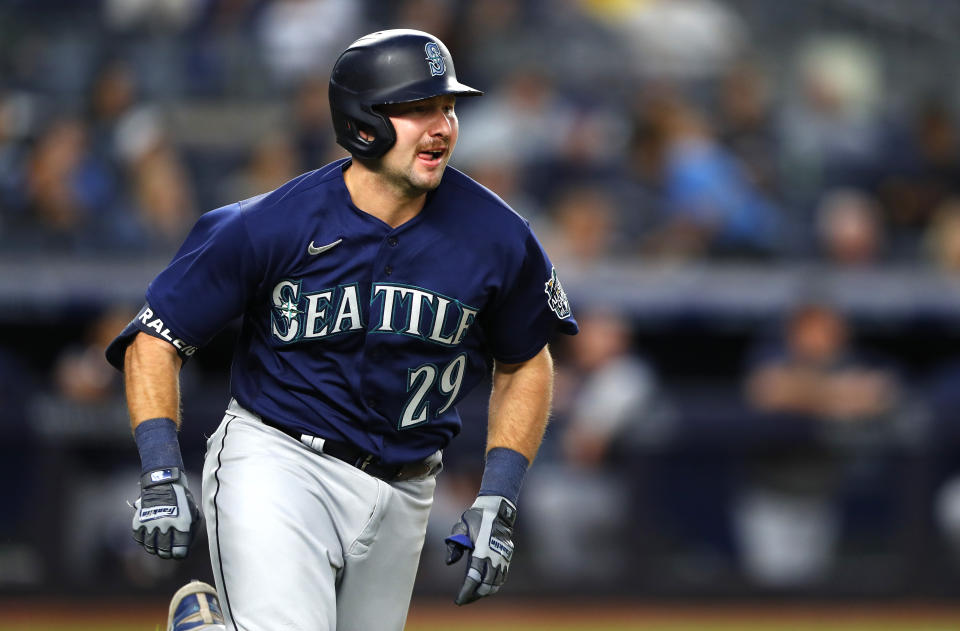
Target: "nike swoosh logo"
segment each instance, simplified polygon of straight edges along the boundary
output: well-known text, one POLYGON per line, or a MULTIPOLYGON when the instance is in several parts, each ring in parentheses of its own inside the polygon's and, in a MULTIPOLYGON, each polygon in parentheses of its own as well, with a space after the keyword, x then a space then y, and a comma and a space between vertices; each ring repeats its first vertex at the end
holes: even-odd
POLYGON ((326 245, 316 247, 312 240, 308 246, 308 253, 311 255, 317 255, 327 251, 335 247, 341 243, 343 239, 341 238, 326 245))

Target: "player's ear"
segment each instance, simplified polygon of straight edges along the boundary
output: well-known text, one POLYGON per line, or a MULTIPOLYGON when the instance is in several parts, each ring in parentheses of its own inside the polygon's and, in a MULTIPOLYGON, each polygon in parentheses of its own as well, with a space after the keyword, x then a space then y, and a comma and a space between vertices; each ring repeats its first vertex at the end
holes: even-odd
POLYGON ((365 125, 360 124, 355 121, 351 121, 349 124, 350 126, 355 128, 360 138, 366 142, 371 142, 375 139, 375 135, 372 128, 365 125))

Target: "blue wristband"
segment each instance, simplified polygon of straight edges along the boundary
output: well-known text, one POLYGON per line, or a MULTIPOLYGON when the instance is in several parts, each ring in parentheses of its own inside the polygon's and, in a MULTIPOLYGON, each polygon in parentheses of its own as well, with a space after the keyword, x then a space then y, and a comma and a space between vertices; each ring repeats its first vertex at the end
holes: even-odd
POLYGON ((141 463, 141 474, 154 470, 175 467, 182 471, 183 467, 181 452, 177 436, 177 425, 171 418, 161 417, 147 420, 137 425, 134 432, 134 437, 139 451, 141 463))
POLYGON ((527 458, 522 454, 512 449, 501 447, 495 447, 487 453, 485 466, 480 487, 479 495, 498 495, 506 498, 516 505, 523 479, 529 464, 527 458))

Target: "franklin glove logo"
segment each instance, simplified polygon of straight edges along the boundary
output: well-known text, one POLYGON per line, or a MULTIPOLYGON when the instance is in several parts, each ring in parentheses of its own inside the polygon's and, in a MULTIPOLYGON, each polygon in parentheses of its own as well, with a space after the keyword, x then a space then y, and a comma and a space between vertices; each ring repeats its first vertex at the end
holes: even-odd
POLYGON ((171 506, 158 506, 147 508, 142 508, 140 511, 140 521, 145 522, 167 517, 176 517, 178 514, 178 508, 175 504, 171 506))
POLYGON ((491 536, 489 543, 490 549, 500 554, 509 562, 512 558, 513 548, 512 542, 505 542, 495 537, 491 536))

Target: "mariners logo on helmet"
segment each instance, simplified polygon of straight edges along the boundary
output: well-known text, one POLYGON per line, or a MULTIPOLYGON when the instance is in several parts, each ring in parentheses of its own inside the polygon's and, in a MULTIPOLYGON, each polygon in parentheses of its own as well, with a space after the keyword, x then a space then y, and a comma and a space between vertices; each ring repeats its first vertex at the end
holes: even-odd
POLYGON ((545 284, 545 292, 548 298, 548 304, 551 310, 561 319, 568 318, 571 314, 571 310, 568 298, 557 276, 555 268, 551 270, 551 277, 545 284))
POLYGON ((425 47, 426 59, 430 68, 431 76, 439 76, 444 74, 446 70, 444 61, 439 46, 436 42, 428 42, 425 47))

